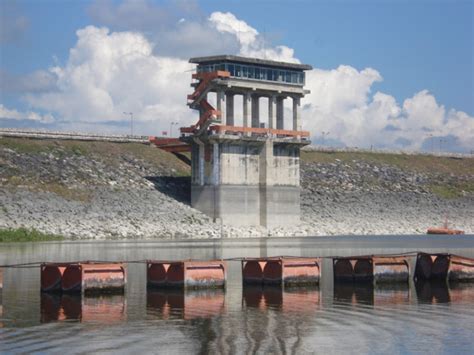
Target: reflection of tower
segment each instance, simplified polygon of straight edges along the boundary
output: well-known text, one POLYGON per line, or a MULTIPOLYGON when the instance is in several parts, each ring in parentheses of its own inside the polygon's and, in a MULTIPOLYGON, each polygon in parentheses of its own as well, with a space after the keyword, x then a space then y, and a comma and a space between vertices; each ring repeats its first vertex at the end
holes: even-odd
POLYGON ((299 160, 301 147, 309 143, 309 132, 301 131, 301 100, 309 91, 304 89, 305 71, 312 68, 308 65, 287 63, 228 55, 193 58, 189 62, 197 64, 197 72, 192 77, 198 81, 192 84, 195 90, 188 98, 190 108, 198 110, 200 115, 199 121, 194 126, 181 128, 181 140, 191 145, 192 176, 191 203, 193 207, 226 224, 240 225, 287 226, 300 222, 300 191, 299 160), (235 97, 242 98, 243 121, 238 123, 234 111, 235 97), (292 103, 292 118, 285 123, 284 102, 288 97, 292 103), (262 119, 260 103, 264 100, 268 107, 268 119, 262 119), (207 101, 210 93, 216 96, 216 109, 207 101))
POLYGON ((242 311, 244 336, 247 340, 248 346, 243 352, 248 353, 260 352, 265 353, 294 353, 300 351, 299 347, 305 334, 305 329, 310 329, 310 324, 314 322, 318 310, 320 306, 320 298, 319 289, 311 287, 299 288, 285 288, 274 286, 244 286, 242 296, 242 311), (282 321, 282 313, 285 321, 282 321))

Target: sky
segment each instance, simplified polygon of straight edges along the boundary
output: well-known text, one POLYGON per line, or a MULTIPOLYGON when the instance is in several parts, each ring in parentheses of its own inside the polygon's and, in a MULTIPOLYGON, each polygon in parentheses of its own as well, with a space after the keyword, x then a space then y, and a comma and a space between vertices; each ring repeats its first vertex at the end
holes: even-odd
MULTIPOLYGON (((192 65, 188 63, 189 57, 216 54, 234 54, 310 64, 315 68, 307 73, 306 87, 312 92, 302 100, 303 129, 310 131, 313 143, 336 146, 412 150, 444 150, 467 153, 474 150, 474 2, 466 0, 433 1, 423 0, 248 1, 58 0, 1 0, 0 8, 0 126, 123 134, 130 133, 130 117, 122 112, 134 112, 134 134, 155 135, 170 130, 170 121, 185 126, 195 122, 198 116, 186 106, 186 95, 190 93, 192 65)), ((290 100, 286 100, 285 120, 290 118, 290 100)), ((236 117, 242 113, 236 99, 236 117)))

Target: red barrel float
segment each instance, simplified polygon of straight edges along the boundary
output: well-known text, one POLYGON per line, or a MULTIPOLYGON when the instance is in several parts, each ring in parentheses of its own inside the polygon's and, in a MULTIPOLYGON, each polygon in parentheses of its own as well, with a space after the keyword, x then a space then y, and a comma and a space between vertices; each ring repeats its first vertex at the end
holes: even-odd
POLYGON ((41 290, 44 292, 53 292, 58 291, 76 293, 100 293, 123 292, 127 281, 126 266, 122 263, 107 263, 82 262, 78 263, 43 263, 41 266, 41 290))
POLYGON ((409 266, 407 258, 403 256, 361 256, 359 257, 346 257, 333 259, 333 268, 334 280, 337 282, 376 282, 374 283, 408 282, 409 276, 409 266))
POLYGON ((62 282, 62 292, 99 293, 123 292, 126 284, 127 279, 126 266, 122 263, 99 263, 88 262, 86 263, 69 264, 64 271, 62 282))
POLYGON ((457 281, 461 282, 466 281, 474 281, 474 259, 451 255, 450 258, 450 263, 448 273, 448 279, 451 281, 457 281))
POLYGON ((445 253, 437 254, 418 253, 417 257, 415 273, 416 280, 441 280, 458 281, 462 282, 465 281, 474 281, 474 259, 445 253))
POLYGON ((44 292, 60 292, 62 289, 62 279, 64 271, 69 264, 65 263, 42 263, 40 267, 41 277, 40 275, 41 291, 44 292))
POLYGON ((320 260, 316 258, 258 258, 254 259, 242 259, 242 277, 244 284, 258 284, 281 285, 289 286, 294 285, 299 285, 318 284, 320 277, 320 260))
POLYGON ((200 261, 157 261, 149 260, 147 263, 147 285, 150 287, 167 287, 190 288, 221 288, 225 287, 226 279, 226 264, 223 260, 200 261))

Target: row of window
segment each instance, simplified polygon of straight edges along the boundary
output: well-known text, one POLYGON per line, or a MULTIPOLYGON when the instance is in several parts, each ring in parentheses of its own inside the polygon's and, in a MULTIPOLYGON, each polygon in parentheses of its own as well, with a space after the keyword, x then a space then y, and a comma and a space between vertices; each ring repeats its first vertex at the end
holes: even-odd
POLYGON ((229 72, 232 77, 244 78, 262 80, 274 81, 301 85, 305 85, 305 76, 304 72, 293 71, 289 70, 281 70, 264 67, 246 65, 242 65, 230 63, 219 63, 221 64, 199 65, 198 68, 198 72, 210 72, 220 70, 229 72))

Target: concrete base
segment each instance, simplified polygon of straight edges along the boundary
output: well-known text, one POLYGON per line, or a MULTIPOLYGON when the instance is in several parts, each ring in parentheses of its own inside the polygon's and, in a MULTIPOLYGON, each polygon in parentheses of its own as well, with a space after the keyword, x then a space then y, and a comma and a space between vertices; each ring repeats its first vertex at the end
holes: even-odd
POLYGON ((206 185, 202 186, 193 184, 191 187, 191 205, 202 212, 214 219, 221 218, 224 224, 238 226, 261 225, 267 227, 274 227, 298 224, 300 220, 300 192, 299 187, 283 186, 260 186, 238 185, 222 185, 218 186, 206 185))

